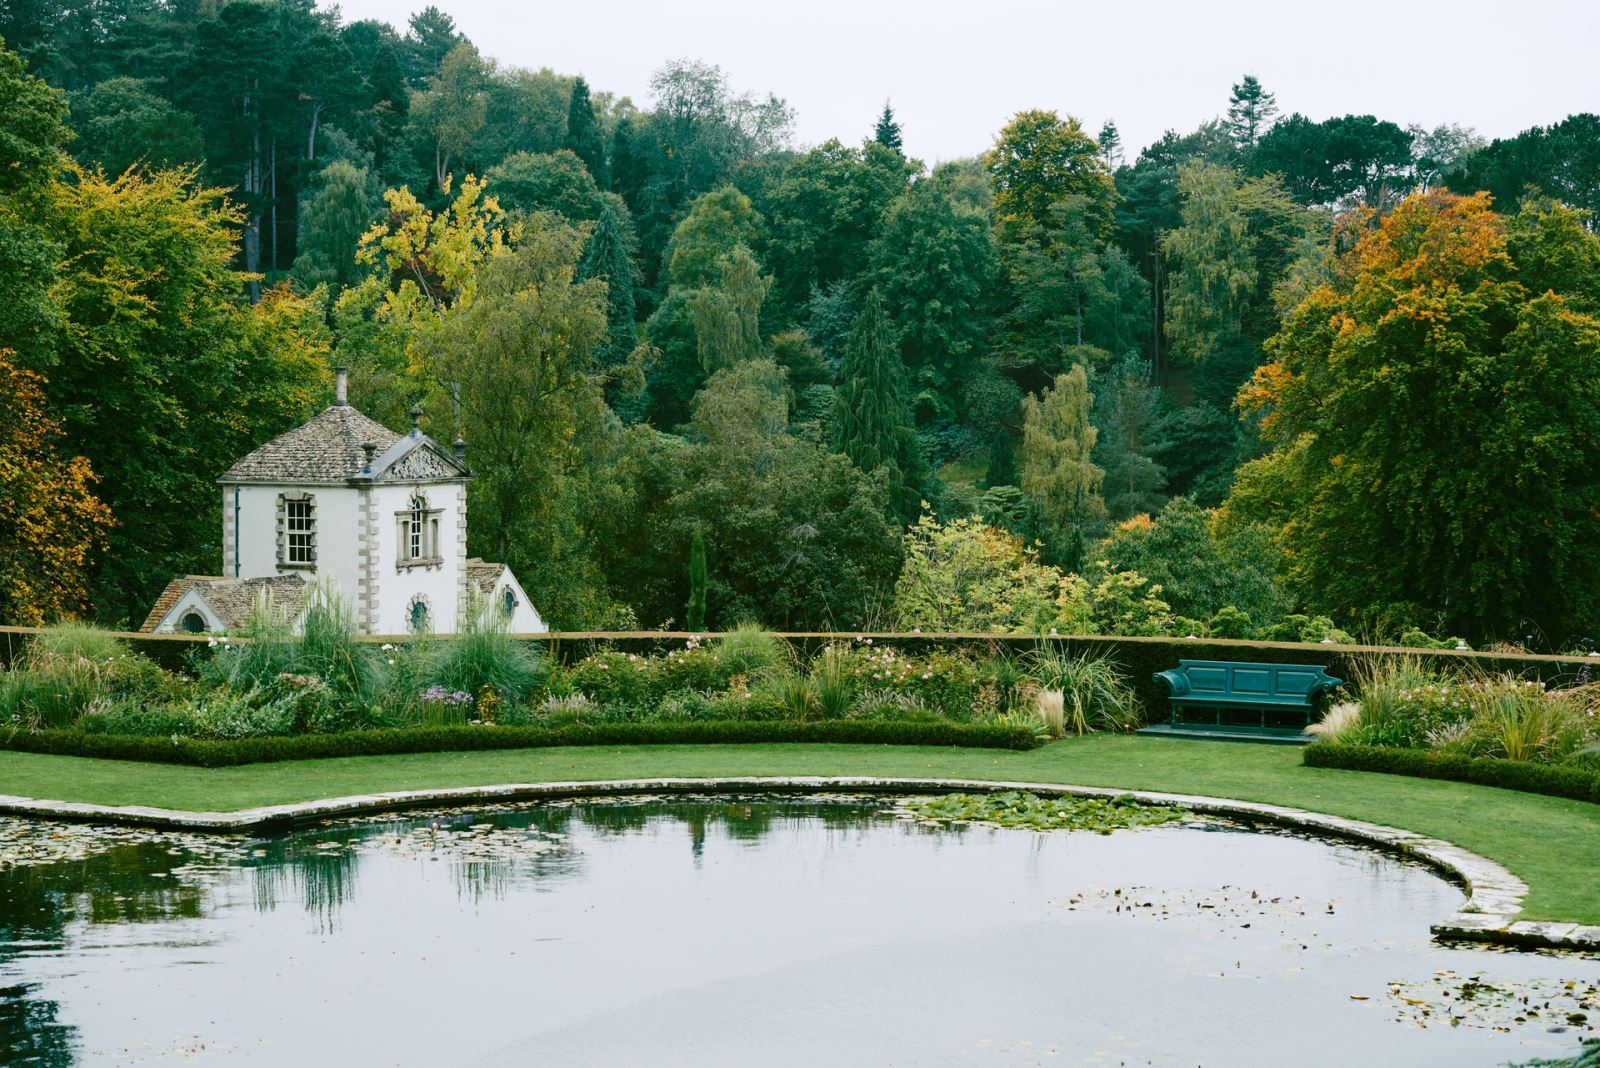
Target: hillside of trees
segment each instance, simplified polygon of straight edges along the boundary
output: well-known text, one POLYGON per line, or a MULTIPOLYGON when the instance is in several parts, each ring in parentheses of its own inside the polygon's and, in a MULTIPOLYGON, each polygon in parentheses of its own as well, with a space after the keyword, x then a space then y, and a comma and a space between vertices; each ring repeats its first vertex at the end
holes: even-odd
POLYGON ((863 101, 861 127, 814 147, 795 144, 792 108, 698 60, 664 62, 637 103, 570 74, 497 65, 433 6, 398 28, 297 0, 16 0, 0 8, 0 622, 74 616, 136 624, 172 574, 216 572, 221 551, 214 479, 234 459, 328 403, 331 366, 351 368, 351 402, 392 427, 418 402, 434 438, 469 442, 471 553, 508 562, 557 629, 683 625, 691 601, 711 629, 749 618, 788 629, 937 628, 1520 642, 1542 650, 1588 648, 1600 622, 1600 375, 1600 116, 1578 113, 1491 143, 1465 125, 1408 128, 1372 115, 1302 116, 1249 75, 1218 90, 1217 119, 1128 153, 1113 122, 1021 106, 981 156, 930 167, 906 155, 892 105, 863 101))

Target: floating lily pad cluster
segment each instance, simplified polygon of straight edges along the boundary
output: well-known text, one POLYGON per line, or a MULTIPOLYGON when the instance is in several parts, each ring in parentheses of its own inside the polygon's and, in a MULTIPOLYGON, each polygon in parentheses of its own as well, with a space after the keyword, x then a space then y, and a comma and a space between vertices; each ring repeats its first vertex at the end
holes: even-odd
POLYGON ((1519 1027, 1532 1026, 1558 1033, 1594 1034, 1600 1027, 1600 982, 1543 977, 1524 980, 1497 977, 1481 973, 1467 976, 1443 969, 1424 982, 1390 981, 1388 993, 1397 1006, 1397 1019, 1421 1026, 1471 1026, 1505 1032, 1519 1027))
POLYGON ((31 867, 83 860, 120 848, 143 845, 167 846, 169 851, 199 854, 235 854, 245 840, 242 836, 189 834, 115 825, 30 820, 0 817, 0 870, 10 867, 31 867))
POLYGON ((1029 792, 1009 791, 987 794, 953 794, 934 797, 905 799, 896 808, 897 816, 940 824, 973 824, 1042 831, 1089 831, 1106 835, 1122 829, 1156 826, 1180 821, 1191 815, 1186 809, 1174 806, 1158 806, 1141 803, 1128 794, 1107 798, 1077 797, 1044 798, 1029 792))

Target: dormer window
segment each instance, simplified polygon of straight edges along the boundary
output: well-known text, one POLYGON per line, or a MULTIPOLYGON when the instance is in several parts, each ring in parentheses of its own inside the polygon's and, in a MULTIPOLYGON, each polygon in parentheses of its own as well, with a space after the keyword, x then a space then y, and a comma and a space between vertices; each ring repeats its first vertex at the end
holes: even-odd
POLYGON ((315 498, 309 494, 280 494, 278 517, 278 564, 285 567, 314 569, 316 562, 315 498))
POLYGON ((430 509, 426 497, 419 492, 411 496, 406 510, 397 514, 399 544, 396 564, 402 567, 422 566, 440 563, 440 519, 443 509, 430 509))

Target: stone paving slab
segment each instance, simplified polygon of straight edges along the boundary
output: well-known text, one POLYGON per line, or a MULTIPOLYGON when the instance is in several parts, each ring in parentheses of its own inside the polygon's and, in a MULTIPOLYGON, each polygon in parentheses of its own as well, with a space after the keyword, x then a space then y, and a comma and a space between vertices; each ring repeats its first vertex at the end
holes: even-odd
POLYGON ((100 821, 172 829, 242 833, 279 831, 340 816, 426 806, 649 793, 766 792, 794 794, 835 791, 893 793, 1026 791, 1045 796, 1132 797, 1149 804, 1182 806, 1196 812, 1282 826, 1369 844, 1417 859, 1464 887, 1469 896, 1457 914, 1430 928, 1435 938, 1517 946, 1600 951, 1600 926, 1517 919, 1529 888, 1502 865, 1444 840, 1426 837, 1406 830, 1282 806, 1193 795, 1039 783, 955 779, 790 776, 786 777, 671 778, 507 784, 369 794, 225 812, 186 811, 140 806, 105 806, 0 795, 0 814, 54 819, 100 821))

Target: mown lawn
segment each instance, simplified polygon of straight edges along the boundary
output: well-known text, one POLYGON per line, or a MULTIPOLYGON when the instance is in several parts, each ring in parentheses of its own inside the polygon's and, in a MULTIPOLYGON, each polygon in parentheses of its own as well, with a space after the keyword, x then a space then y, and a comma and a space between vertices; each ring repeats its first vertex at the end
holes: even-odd
POLYGON ((885 775, 994 779, 1183 792, 1287 805, 1391 825, 1446 839, 1499 861, 1530 884, 1525 918, 1600 923, 1600 806, 1465 784, 1302 767, 1298 748, 1095 735, 1056 743, 1031 752, 849 745, 654 746, 556 749, 348 758, 210 769, 0 752, 0 793, 58 800, 202 810, 227 810, 361 793, 501 783, 670 776, 765 775, 885 775))

